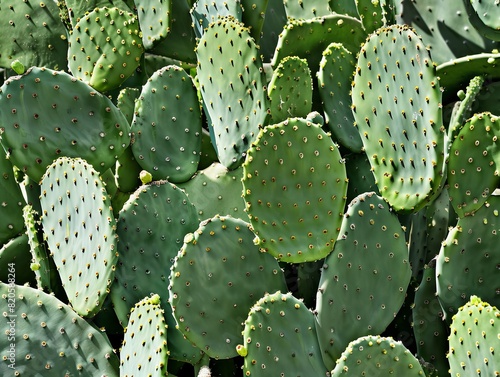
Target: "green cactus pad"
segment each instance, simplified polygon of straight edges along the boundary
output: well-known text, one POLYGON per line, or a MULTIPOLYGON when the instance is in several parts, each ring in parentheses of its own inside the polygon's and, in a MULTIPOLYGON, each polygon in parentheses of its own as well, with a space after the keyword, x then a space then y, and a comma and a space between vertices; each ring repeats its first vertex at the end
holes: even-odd
POLYGON ((31 262, 30 247, 28 237, 25 233, 16 237, 12 238, 0 247, 0 281, 6 283, 12 282, 20 285, 28 283, 29 285, 36 284, 36 277, 32 269, 33 265, 31 262))
POLYGON ((57 70, 67 68, 66 54, 68 46, 65 29, 58 16, 59 11, 55 1, 42 1, 28 0, 20 2, 16 0, 2 0, 0 7, 0 26, 3 36, 0 40, 0 67, 9 68, 12 61, 18 59, 25 67, 38 66, 57 70))
POLYGON ((293 118, 278 124, 268 126, 261 131, 250 149, 243 167, 243 196, 246 203, 246 209, 262 250, 270 253, 281 261, 297 263, 321 259, 331 252, 342 221, 347 185, 345 166, 338 149, 329 136, 318 125, 299 118, 293 118))
POLYGON ((81 18, 88 14, 96 8, 103 7, 114 7, 125 10, 131 12, 134 5, 134 0, 87 0, 83 1, 79 0, 67 0, 61 1, 57 0, 58 3, 62 2, 66 4, 58 4, 60 8, 61 7, 66 7, 68 14, 69 20, 71 23, 71 27, 67 28, 70 30, 79 22, 81 18))
POLYGON ((65 73, 43 68, 32 67, 24 75, 14 77, 5 82, 0 89, 0 121, 2 137, 0 141, 4 149, 8 152, 11 162, 35 181, 39 181, 48 166, 59 156, 79 157, 84 159, 96 169, 103 172, 112 166, 130 142, 128 121, 108 98, 100 94, 84 83, 65 73))
POLYGON ((306 20, 289 20, 280 35, 271 64, 276 67, 283 58, 287 56, 296 56, 307 59, 310 70, 314 73, 318 71, 323 51, 333 42, 341 43, 350 51, 358 51, 366 36, 359 19, 345 15, 336 14, 332 14, 327 16, 314 18, 306 20))
POLYGON ((224 17, 211 24, 200 39, 196 52, 198 59, 197 76, 205 110, 210 120, 214 138, 214 142, 221 163, 230 169, 234 169, 242 164, 247 150, 261 128, 265 125, 267 116, 267 98, 262 64, 257 48, 246 27, 231 17, 224 17))
POLYGON ((242 21, 249 29, 252 37, 256 42, 256 43, 260 43, 264 21, 266 17, 266 14, 270 0, 241 0, 243 10, 242 21))
POLYGON ((198 171, 189 181, 177 185, 185 191, 191 201, 195 206, 198 212, 199 221, 219 215, 228 215, 248 221, 248 216, 244 211, 245 207, 245 203, 242 197, 242 188, 241 179, 243 172, 243 167, 230 171, 220 163, 214 163, 205 169, 198 171))
POLYGON ((208 27, 210 23, 215 22, 220 17, 231 16, 241 22, 243 11, 240 0, 234 0, 229 2, 222 0, 212 1, 214 0, 197 0, 194 4, 190 11, 191 16, 193 23, 193 27, 197 38, 201 38, 204 32, 208 27))
POLYGON ((351 109, 352 102, 350 93, 352 80, 356 65, 355 59, 352 53, 345 48, 341 43, 332 43, 324 50, 317 75, 318 81, 318 89, 321 100, 327 126, 332 133, 334 138, 337 142, 351 151, 359 153, 362 149, 363 145, 361 138, 357 129, 354 125, 354 118, 351 109))
POLYGON ((364 28, 368 34, 372 33, 382 26, 387 26, 382 5, 382 1, 376 0, 355 0, 356 5, 357 9, 358 15, 362 23, 364 28))
POLYGON ((449 329, 447 325, 443 320, 443 314, 442 309, 436 296, 435 262, 434 260, 429 264, 424 267, 422 280, 415 292, 414 303, 412 310, 413 331, 415 338, 418 357, 433 365, 438 375, 446 375, 449 367, 446 357, 446 352, 448 348, 448 339, 449 329))
POLYGON ((331 377, 346 376, 360 376, 385 377, 390 375, 410 377, 417 376, 426 377, 419 362, 413 354, 401 343, 389 337, 373 336, 364 336, 350 343, 337 362, 336 366, 331 373, 331 377))
POLYGON ((393 320, 404 302, 411 275, 408 252, 403 230, 397 217, 383 199, 373 193, 365 193, 360 195, 349 204, 339 235, 332 252, 325 260, 319 285, 316 303, 318 336, 326 366, 332 369, 335 363, 349 343, 361 336, 381 334, 393 320))
POLYGON ((451 376, 459 377, 478 376, 496 376, 500 375, 500 360, 496 351, 500 348, 500 339, 498 327, 500 319, 500 311, 495 307, 473 295, 467 303, 459 309, 458 313, 453 316, 453 320, 450 328, 448 360, 450 365, 450 372, 451 376))
POLYGON ((250 376, 268 377, 293 375, 300 376, 323 376, 328 375, 327 370, 322 361, 314 324, 314 315, 302 302, 289 293, 276 292, 272 294, 267 294, 252 307, 244 324, 243 337, 243 344, 238 346, 238 353, 244 357, 244 376, 250 376))
POLYGON ((270 101, 270 110, 273 123, 279 123, 289 118, 298 117, 305 117, 311 112, 312 106, 312 97, 313 93, 311 73, 306 59, 301 59, 297 57, 285 57, 276 68, 270 81, 268 87, 268 94, 270 101))
POLYGON ((257 246, 253 244, 254 235, 248 223, 228 216, 217 216, 201 222, 197 230, 184 238, 184 244, 179 252, 171 269, 169 291, 172 310, 180 331, 192 342, 209 356, 216 359, 231 358, 237 356, 236 347, 241 340, 242 325, 252 305, 266 293, 286 289, 285 278, 277 261, 271 255, 260 252, 257 246))
POLYGON ((320 0, 311 0, 307 1, 299 0, 283 0, 286 12, 287 18, 292 19, 313 19, 311 18, 326 16, 331 15, 332 12, 329 5, 328 1, 320 0))
POLYGON ((118 369, 119 361, 105 333, 96 329, 79 316, 68 306, 56 298, 41 291, 30 287, 0 283, 0 295, 2 302, 3 314, 0 318, 0 330, 2 334, 0 341, 0 350, 2 357, 0 369, 4 371, 4 375, 34 376, 80 376, 93 377, 98 375, 111 377, 119 375, 118 369), (12 346, 14 351, 11 359, 12 346), (12 333, 13 339, 8 338, 12 333), (12 305, 13 299, 16 305, 12 305))
POLYGON ((451 316, 456 313, 459 307, 463 306, 471 295, 476 295, 496 306, 500 306, 498 278, 498 266, 500 266, 500 255, 497 251, 500 222, 500 196, 490 196, 486 203, 474 213, 474 216, 467 216, 459 219, 456 225, 449 231, 446 239, 442 244, 436 263, 437 295, 442 306, 445 317, 448 321, 451 316))
POLYGON ((448 184, 451 203, 459 217, 471 215, 482 206, 497 187, 500 181, 499 174, 500 163, 498 137, 500 133, 500 119, 490 113, 480 113, 475 115, 466 122, 451 147, 448 164, 448 184))
POLYGON ((153 377, 158 377, 168 375, 167 368, 168 359, 167 338, 167 327, 164 316, 164 313, 160 306, 160 298, 157 294, 150 297, 146 297, 135 305, 131 312, 127 326, 125 329, 124 339, 120 352, 120 376, 136 376, 145 375, 153 377))
POLYGON ((131 130, 134 134, 134 140, 131 147, 136 160, 141 167, 151 173, 154 180, 166 179, 171 183, 185 182, 196 172, 200 158, 202 125, 200 104, 197 95, 196 89, 190 77, 182 68, 175 66, 167 66, 155 72, 149 79, 142 89, 141 94, 135 103, 135 110, 131 130))
MULTIPOLYGON (((22 192, 15 178, 12 163, 7 159, 3 150, 0 150, 0 230, 0 245, 4 244, 10 239, 21 233, 24 227, 23 210, 25 203, 22 192)), ((0 142, 3 137, 0 130, 0 142)))
POLYGON ((371 166, 365 153, 353 153, 345 156, 347 177, 348 177, 347 199, 347 203, 349 203, 359 195, 368 192, 374 192, 379 195, 378 189, 375 183, 375 180, 371 171, 371 166))
POLYGON ((170 19, 172 2, 169 0, 134 0, 139 23, 142 33, 142 42, 145 49, 150 49, 161 40, 167 37, 170 29, 171 21, 170 19))
POLYGON ((176 186, 166 181, 155 181, 140 187, 132 194, 119 213, 116 231, 119 237, 118 250, 120 255, 120 259, 116 269, 115 280, 111 290, 111 298, 118 318, 124 327, 127 323, 131 308, 138 302, 151 293, 162 295, 161 306, 165 313, 165 318, 168 325, 168 338, 170 354, 173 359, 195 363, 202 357, 199 350, 183 339, 182 335, 175 327, 175 323, 167 297, 169 271, 174 259, 183 243, 184 234, 195 231, 199 224, 196 209, 183 191, 176 186))
POLYGON ((476 30, 481 34, 487 38, 496 41, 500 41, 500 3, 495 0, 463 0, 465 4, 469 16, 469 20, 476 30))
POLYGON ((381 195, 398 211, 413 212, 423 207, 439 193, 444 169, 445 132, 442 122, 441 105, 441 93, 434 67, 429 55, 418 35, 406 26, 396 25, 380 29, 369 37, 359 54, 352 92, 353 113, 381 195), (404 80, 395 80, 401 76, 404 80))
POLYGON ((41 195, 40 199, 42 208, 41 220, 45 237, 52 257, 59 272, 64 289, 74 310, 81 316, 92 317, 98 312, 108 294, 114 277, 118 254, 116 248, 117 240, 115 230, 115 222, 109 198, 98 173, 85 160, 60 157, 47 170, 41 181, 41 195))
POLYGON ((103 7, 94 10, 80 19, 71 32, 69 39, 68 58, 69 68, 73 75, 97 90, 102 92, 119 87, 132 74, 139 65, 141 56, 144 50, 138 24, 137 15, 115 7, 111 8, 103 7))

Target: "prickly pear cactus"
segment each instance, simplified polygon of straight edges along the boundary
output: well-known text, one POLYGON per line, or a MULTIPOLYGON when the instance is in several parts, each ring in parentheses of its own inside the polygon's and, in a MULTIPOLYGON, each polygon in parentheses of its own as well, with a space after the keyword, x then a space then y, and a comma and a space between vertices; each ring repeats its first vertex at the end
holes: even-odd
POLYGON ((475 375, 480 376, 493 376, 500 375, 500 361, 496 352, 500 346, 500 341, 498 327, 498 323, 500 319, 500 312, 495 306, 491 306, 488 302, 482 301, 480 297, 473 295, 470 299, 453 317, 451 327, 451 333, 449 337, 449 347, 448 358, 450 366, 450 375, 458 377, 462 377, 475 375))
POLYGON ((196 231, 185 236, 184 243, 175 260, 171 269, 169 290, 170 294, 169 300, 179 329, 186 337, 209 356, 216 359, 230 358, 237 356, 236 347, 240 340, 244 322, 252 305, 266 293, 286 289, 285 278, 276 259, 265 253, 260 253, 259 248, 253 243, 254 235, 249 224, 245 221, 227 216, 217 216, 201 222, 196 231))
POLYGON ((425 375, 419 362, 413 354, 401 343, 389 337, 373 336, 369 335, 355 340, 349 344, 345 351, 343 352, 331 374, 332 377, 344 376, 368 376, 381 377, 390 375, 401 376, 419 376, 424 377, 425 375))
POLYGON ((41 181, 42 194, 40 198, 42 209, 41 220, 45 237, 52 257, 59 272, 64 289, 74 310, 81 316, 92 317, 98 312, 109 292, 115 273, 115 268, 118 261, 116 227, 109 197, 97 172, 85 160, 60 157, 47 170, 41 181))
POLYGON ((352 91, 353 114, 367 155, 370 161, 380 194, 398 211, 413 212, 423 207, 439 193, 444 174, 445 148, 445 131, 442 123, 441 102, 441 92, 433 63, 427 50, 417 34, 407 26, 396 25, 380 29, 369 37, 359 53, 352 91), (394 79, 401 76, 401 80, 394 79))
POLYGON ((446 239, 442 244, 436 263, 436 275, 437 295, 448 323, 451 316, 456 313, 459 308, 465 304, 471 295, 476 295, 496 306, 500 306, 500 301, 498 293, 498 266, 500 266, 500 255, 497 251, 498 237, 500 233, 500 196, 491 196, 484 205, 475 212, 474 216, 466 216, 459 219, 456 225, 449 231, 446 239))
POLYGON ((124 338, 120 353, 120 376, 137 376, 145 374, 149 376, 163 376, 167 375, 168 354, 167 341, 167 327, 164 316, 164 313, 160 306, 160 296, 156 294, 150 297, 146 297, 139 302, 132 308, 128 323, 125 329, 124 338))
POLYGON ((331 253, 325 260, 318 289, 316 309, 317 330, 323 358, 328 368, 333 369, 336 361, 349 343, 361 336, 381 334, 393 320, 403 304, 411 275, 408 252, 401 224, 386 202, 379 196, 372 193, 365 193, 360 195, 351 202, 344 217, 338 238, 331 253))
POLYGON ((305 2, 301 0, 283 0, 284 5, 286 12, 287 18, 292 19, 310 19, 312 18, 330 15, 332 12, 329 5, 328 1, 320 0, 310 0, 305 2))
POLYGON ((496 41, 500 41, 500 3, 495 0, 464 0, 469 17, 469 20, 476 30, 481 34, 487 38, 496 41))
POLYGON ((114 7, 101 7, 94 10, 80 19, 71 32, 69 38, 68 58, 69 68, 72 74, 100 92, 104 92, 118 87, 132 74, 138 66, 144 50, 136 14, 114 7))
POLYGON ((361 152, 363 146, 361 138, 358 131, 354 125, 354 118, 351 109, 352 102, 350 94, 350 89, 352 80, 356 65, 355 57, 352 52, 348 50, 340 43, 332 43, 324 50, 317 75, 318 83, 318 89, 321 100, 327 126, 332 133, 333 137, 338 143, 352 151, 357 153, 361 152))
POLYGON ((338 149, 329 136, 320 126, 300 118, 293 118, 278 124, 268 126, 261 131, 249 150, 243 169, 243 197, 246 203, 246 209, 258 240, 258 244, 262 249, 282 261, 291 262, 303 262, 321 259, 331 252, 341 224, 347 187, 345 166, 338 149))
POLYGON ((78 315, 68 306, 53 296, 36 289, 24 286, 5 284, 0 281, 0 295, 2 302, 3 314, 0 318, 0 327, 2 335, 0 339, 0 349, 2 353, 1 368, 5 375, 48 376, 74 375, 91 377, 97 375, 118 376, 119 360, 105 333, 95 328, 78 315))
POLYGON ((268 94, 270 101, 270 110, 273 123, 280 123, 288 118, 299 117, 305 117, 311 112, 312 106, 312 97, 313 93, 311 73, 306 59, 301 59, 297 57, 285 57, 276 68, 273 72, 273 74, 268 86, 268 94))
POLYGON ((6 81, 0 89, 0 115, 1 145, 7 152, 12 163, 29 176, 33 181, 39 181, 48 166, 60 156, 77 157, 84 159, 98 171, 103 172, 112 166, 130 142, 129 127, 127 120, 108 98, 98 93, 86 84, 65 73, 44 68, 32 67, 23 75, 13 77, 6 81))
POLYGON ((314 315, 302 302, 289 293, 276 292, 263 297, 252 307, 244 324, 243 337, 243 344, 238 346, 238 354, 244 357, 244 375, 261 377, 285 375, 323 376, 327 375, 327 370, 322 361, 314 324, 314 315), (287 343, 287 347, 282 346, 287 343))
POLYGON ((142 43, 145 49, 152 49, 155 44, 159 43, 162 39, 166 38, 170 30, 171 22, 171 8, 172 4, 170 0, 134 0, 137 11, 138 20, 141 27, 142 37, 142 43))
POLYGON ((197 0, 194 4, 190 11, 190 13, 193 23, 193 28, 197 38, 201 38, 210 23, 215 22, 220 17, 231 16, 241 22, 242 20, 242 15, 243 11, 240 0, 234 0, 230 2, 220 0, 216 1, 210 0, 197 0))
POLYGON ((142 88, 141 94, 135 103, 135 107, 131 130, 134 134, 134 140, 131 147, 136 160, 141 167, 151 173, 154 180, 166 179, 173 183, 185 182, 196 172, 200 158, 202 125, 201 118, 201 110, 196 90, 190 76, 181 68, 177 66, 167 66, 155 72, 142 88))
POLYGON ((262 64, 257 48, 246 27, 231 17, 225 17, 211 23, 201 38, 196 49, 196 54, 198 59, 197 68, 199 85, 204 104, 204 108, 211 122, 209 126, 213 134, 213 142, 216 146, 220 162, 230 169, 235 169, 243 163, 247 150, 261 128, 265 126, 267 115, 267 97, 265 88, 262 64))

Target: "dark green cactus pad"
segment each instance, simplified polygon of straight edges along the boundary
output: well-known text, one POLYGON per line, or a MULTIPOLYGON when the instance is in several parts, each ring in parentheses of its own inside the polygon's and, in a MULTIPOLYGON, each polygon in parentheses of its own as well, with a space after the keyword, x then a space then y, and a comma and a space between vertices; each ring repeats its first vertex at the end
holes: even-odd
POLYGON ((122 114, 124 115, 130 125, 132 123, 134 115, 135 103, 139 97, 141 93, 141 89, 137 88, 132 88, 128 87, 120 90, 120 91, 117 97, 116 105, 122 114))
POLYGON ((212 358, 219 359, 237 357, 236 347, 241 341, 242 324, 245 320, 252 305, 266 293, 286 289, 285 279, 278 263, 270 254, 261 253, 253 241, 255 236, 247 222, 227 216, 217 216, 201 222, 196 231, 187 235, 171 269, 169 290, 170 294, 169 301, 179 329, 188 339, 212 358))
POLYGON ((265 16, 267 9, 270 0, 241 0, 243 10, 242 21, 249 29, 252 37, 256 42, 256 43, 260 43, 265 16))
POLYGON ((168 375, 167 369, 168 361, 167 334, 167 327, 164 316, 164 312, 160 305, 160 296, 156 294, 150 297, 146 297, 135 305, 131 312, 127 326, 125 329, 124 339, 120 352, 120 376, 138 376, 143 375, 152 376, 163 376, 168 375))
POLYGON ((500 254, 497 247, 499 242, 497 238, 500 233, 500 196, 490 196, 487 202, 471 216, 467 216, 459 219, 455 227, 450 230, 446 239, 443 243, 436 262, 437 295, 442 306, 446 319, 450 319, 451 315, 455 314, 459 307, 463 306, 471 295, 476 295, 496 306, 500 306, 498 276, 500 261, 500 254))
POLYGON ((177 185, 185 191, 188 196, 190 201, 194 204, 198 212, 199 221, 219 215, 228 215, 248 221, 248 216, 244 211, 245 207, 245 203, 242 197, 242 188, 241 179, 243 172, 243 168, 241 167, 235 170, 229 170, 220 163, 214 163, 206 168, 197 172, 189 181, 177 185))
POLYGON ((202 170, 207 168, 214 163, 218 163, 218 156, 211 139, 210 132, 203 127, 201 137, 201 152, 200 161, 198 165, 198 170, 202 170))
POLYGON ((382 6, 383 1, 361 0, 355 0, 358 16, 360 19, 366 32, 369 34, 384 26, 388 26, 385 17, 384 10, 382 6))
POLYGON ((15 284, 22 285, 27 283, 31 285, 36 285, 36 278, 33 271, 31 269, 31 263, 30 246, 28 241, 28 237, 25 233, 16 237, 12 238, 0 247, 0 281, 5 283, 14 282, 15 284))
POLYGON ((246 203, 246 209, 262 250, 270 253, 281 261, 297 263, 321 259, 330 253, 339 231, 346 199, 347 182, 345 166, 338 149, 329 136, 320 126, 300 118, 293 118, 278 124, 268 126, 261 131, 250 149, 243 167, 243 196, 246 203))
POLYGON ((341 1, 337 0, 329 0, 329 4, 332 11, 339 14, 343 14, 348 15, 354 17, 358 17, 357 9, 356 5, 355 0, 345 0, 341 1))
POLYGON ((200 104, 197 95, 197 91, 190 77, 182 68, 175 66, 167 66, 154 73, 143 87, 140 95, 135 104, 135 110, 131 130, 135 136, 131 147, 137 163, 144 169, 151 173, 154 180, 166 179, 173 183, 185 182, 196 172, 200 158, 202 121, 200 104))
POLYGON ((42 237, 42 232, 39 214, 35 211, 31 205, 26 205, 23 210, 23 216, 25 223, 31 255, 31 262, 30 269, 35 273, 37 284, 37 288, 41 289, 47 292, 52 292, 52 274, 55 274, 53 261, 49 257, 45 244, 41 239, 42 237))
POLYGON ((297 57, 285 57, 279 64, 273 72, 273 75, 268 85, 268 94, 270 101, 270 108, 272 123, 278 123, 290 118, 297 117, 305 117, 311 112, 312 106, 313 85, 310 71, 306 59, 301 59, 297 57))
MULTIPOLYGON (((132 194, 119 213, 116 231, 119 237, 118 249, 120 257, 116 270, 115 281, 111 290, 111 298, 119 320, 125 327, 131 309, 138 302, 151 293, 156 293, 165 296, 168 291, 168 275, 174 259, 182 245, 185 234, 195 231, 199 224, 196 209, 183 191, 176 186, 166 181, 156 181, 140 187, 132 194)), ((175 322, 166 296, 161 301, 161 306, 165 313, 165 318, 169 327, 167 336, 169 344, 170 355, 173 359, 195 363, 202 357, 199 350, 183 339, 182 335, 175 327, 175 322)))
POLYGON ((208 27, 210 23, 217 21, 218 17, 232 16, 237 20, 241 22, 242 20, 242 15, 243 11, 240 0, 234 0, 229 2, 222 0, 215 1, 211 0, 197 0, 194 4, 190 11, 191 16, 193 23, 193 27, 197 38, 201 38, 204 32, 208 27))
POLYGON ((42 209, 41 220, 45 237, 52 257, 59 272, 64 289, 74 310, 81 316, 92 317, 98 312, 109 292, 115 273, 115 268, 118 258, 115 220, 107 193, 97 171, 84 160, 60 157, 47 170, 41 181, 41 203, 42 209))
POLYGON ((114 7, 125 10, 131 13, 134 5, 134 0, 87 0, 83 1, 77 0, 63 0, 65 6, 67 10, 68 16, 71 23, 71 29, 79 22, 81 18, 88 14, 96 8, 105 7, 114 7))
POLYGON ((339 235, 332 252, 325 260, 319 285, 316 305, 317 331, 324 361, 328 368, 333 369, 335 362, 350 342, 361 336, 381 334, 393 320, 404 302, 411 275, 408 251, 402 227, 397 217, 384 200, 373 193, 365 193, 357 197, 349 204, 339 235))
POLYGON ((170 0, 134 0, 134 2, 138 19, 142 33, 142 44, 146 50, 154 48, 152 47, 163 39, 166 38, 169 32, 171 23, 171 18, 170 20, 172 1, 170 0))
POLYGON ((317 75, 318 83, 318 89, 321 100, 327 126, 336 141, 351 151, 358 153, 361 152, 363 145, 361 138, 357 129, 354 125, 354 118, 351 108, 352 103, 350 94, 352 78, 356 67, 356 60, 352 53, 345 48, 341 43, 332 43, 324 50, 317 75))
POLYGON ((119 87, 127 78, 133 74, 139 65, 141 56, 144 50, 136 14, 117 8, 101 7, 94 10, 80 19, 71 32, 69 38, 68 56, 69 68, 73 75, 97 90, 103 92, 119 87))
POLYGON ((84 159, 96 169, 103 172, 112 166, 130 142, 128 121, 108 98, 98 93, 86 84, 63 72, 57 72, 49 69, 33 67, 24 75, 14 77, 5 82, 0 89, 0 121, 2 136, 0 142, 9 155, 11 162, 35 181, 39 181, 48 166, 59 156, 80 157, 84 159))
POLYGON ((415 292, 414 303, 412 307, 413 332, 415 336, 416 345, 418 357, 423 359, 426 362, 432 364, 439 376, 443 376, 447 375, 449 366, 446 358, 446 354, 448 347, 448 339, 449 329, 447 324, 443 320, 443 314, 442 309, 436 296, 435 261, 433 260, 430 264, 425 266, 422 279, 418 287, 415 292))
POLYGON ((426 377, 419 362, 413 354, 400 342, 389 337, 373 336, 372 335, 361 337, 350 343, 341 356, 331 373, 331 377, 336 377, 344 375, 349 376, 362 376, 383 377, 391 375, 398 376, 406 376, 410 377, 417 376, 426 377))
POLYGON ((3 36, 0 40, 0 67, 9 68, 12 61, 17 59, 26 67, 34 66, 51 68, 57 70, 67 68, 66 54, 68 46, 65 29, 59 18, 59 9, 54 1, 38 1, 30 0, 20 2, 16 0, 3 0, 0 6, 0 26, 3 36))
POLYGON ((347 199, 347 203, 349 203, 357 196, 366 192, 374 192, 379 195, 378 189, 376 185, 375 180, 371 171, 371 166, 365 153, 353 153, 345 156, 347 177, 348 177, 347 199))
POLYGON ((500 3, 495 0, 463 0, 469 17, 469 20, 474 27, 480 34, 489 39, 496 41, 500 41, 500 3))
POLYGON ((264 62, 270 62, 274 53, 278 40, 279 36, 287 22, 286 12, 284 7, 283 0, 266 0, 268 4, 266 10, 261 32, 261 36, 259 43, 264 62))
POLYGON ((345 15, 336 14, 332 14, 327 16, 314 18, 306 20, 289 20, 287 24, 280 35, 271 64, 276 67, 283 58, 287 56, 296 56, 307 59, 310 70, 314 73, 318 71, 323 51, 333 42, 341 43, 350 51, 358 51, 361 45, 366 38, 366 34, 359 19, 345 15))
MULTIPOLYGON (((3 150, 0 150, 0 230, 0 245, 4 244, 10 239, 21 233, 24 227, 23 210, 25 203, 22 192, 15 178, 12 163, 7 159, 3 150)), ((0 130, 0 142, 3 136, 0 130)))
POLYGON ((470 299, 453 317, 449 339, 449 346, 448 359, 450 367, 449 371, 451 376, 461 377, 470 376, 496 376, 500 375, 500 360, 496 351, 500 348, 500 340, 498 327, 500 319, 500 312, 495 306, 491 306, 488 302, 482 301, 480 297, 472 295, 470 299))
POLYGON ((441 244, 446 238, 448 233, 448 229, 456 224, 457 217, 450 203, 450 199, 448 190, 442 190, 440 194, 430 205, 426 207, 427 231, 427 239, 426 243, 427 249, 427 255, 424 263, 429 263, 432 259, 438 255, 441 248, 441 244))
POLYGON ((367 155, 370 161, 380 194, 398 211, 412 212, 421 208, 431 201, 440 190, 444 167, 445 131, 442 123, 441 100, 441 92, 433 63, 419 36, 406 26, 395 25, 390 27, 380 29, 369 37, 359 53, 357 67, 352 90, 353 113, 367 155), (402 81, 395 78, 402 77, 402 81))
POLYGON ((283 0, 286 12, 287 18, 292 19, 311 19, 317 17, 327 16, 332 14, 328 1, 320 0, 311 0, 307 1, 297 0, 283 0))
POLYGON ((3 335, 0 339, 0 351, 2 355, 1 368, 5 374, 24 376, 98 376, 118 376, 119 360, 112 347, 106 334, 96 329, 75 313, 70 307, 51 295, 30 287, 0 283, 0 295, 2 301, 3 314, 0 318, 0 330, 3 335), (14 343, 14 356, 11 360, 9 351, 14 343), (14 339, 9 338, 12 328, 15 328, 14 339), (15 307, 11 305, 14 299, 15 307))
POLYGON ((230 169, 234 169, 242 164, 247 150, 261 128, 265 125, 267 116, 267 98, 262 63, 257 48, 246 27, 233 18, 225 17, 211 24, 200 39, 196 52, 198 59, 198 79, 205 110, 210 120, 209 127, 213 128, 213 133, 220 162, 230 169))
POLYGON ((268 294, 255 303, 244 323, 245 327, 243 331, 243 344, 238 347, 238 353, 244 357, 244 376, 250 376, 268 377, 293 375, 300 376, 323 376, 328 375, 327 370, 322 361, 314 324, 314 315, 302 302, 289 293, 276 292, 272 294, 268 294))
POLYGON ((441 0, 437 1, 433 0, 402 0, 402 11, 397 19, 400 24, 406 24, 414 28, 419 35, 424 39, 427 48, 429 47, 434 61, 439 64, 454 60, 454 59, 485 52, 489 52, 498 47, 498 43, 494 42, 483 36, 473 26, 468 19, 464 0, 441 0))
POLYGON ((447 172, 448 176, 448 189, 452 205, 458 215, 462 217, 471 215, 482 206, 497 187, 500 181, 499 173, 500 161, 500 144, 497 139, 500 134, 500 119, 490 113, 476 114, 465 123, 450 149, 447 172))

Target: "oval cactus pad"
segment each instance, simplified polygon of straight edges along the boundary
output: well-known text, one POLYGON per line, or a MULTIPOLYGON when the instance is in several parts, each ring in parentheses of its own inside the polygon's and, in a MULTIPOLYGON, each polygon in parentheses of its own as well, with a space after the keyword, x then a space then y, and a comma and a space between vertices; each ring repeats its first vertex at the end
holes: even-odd
POLYGON ((258 243, 260 247, 282 261, 297 263, 321 259, 331 252, 340 227, 346 198, 347 182, 345 166, 337 147, 331 139, 318 125, 299 118, 293 118, 275 125, 269 126, 260 131, 256 141, 248 151, 248 155, 244 164, 243 185, 243 195, 250 220, 258 237, 258 243))

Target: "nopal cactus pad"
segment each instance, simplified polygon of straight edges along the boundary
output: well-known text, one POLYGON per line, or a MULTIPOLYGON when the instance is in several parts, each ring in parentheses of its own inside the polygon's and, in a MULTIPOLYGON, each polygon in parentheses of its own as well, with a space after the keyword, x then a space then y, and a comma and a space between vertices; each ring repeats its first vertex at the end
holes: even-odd
POLYGON ((70 33, 68 55, 69 68, 74 76, 101 92, 116 88, 122 84, 127 78, 133 74, 139 63, 144 50, 137 20, 137 16, 132 13, 114 7, 110 8, 102 7, 94 10, 81 18, 70 33))
POLYGON ((415 211, 427 204, 439 192, 443 174, 445 139, 441 108, 441 92, 430 54, 417 34, 407 26, 395 25, 380 29, 369 37, 359 53, 352 91, 353 114, 381 194, 397 211, 415 211), (402 81, 395 78, 402 77, 402 81))
POLYGON ((223 17, 210 24, 200 40, 196 49, 196 54, 198 59, 197 76, 205 110, 212 123, 208 126, 213 127, 214 142, 221 163, 230 169, 234 169, 242 164, 247 150, 257 134, 260 128, 264 127, 267 119, 267 96, 262 63, 255 43, 246 27, 231 17, 223 17))
POLYGON ((12 286, 0 282, 0 291, 3 313, 0 317, 0 330, 2 334, 0 341, 0 348, 2 356, 0 363, 0 368, 7 376, 7 371, 18 376, 45 376, 49 377, 64 376, 81 376, 90 377, 98 375, 113 377, 118 376, 119 360, 112 347, 106 334, 96 329, 73 311, 70 307, 53 296, 36 289, 25 286, 12 286), (15 310, 10 311, 8 303, 10 302, 9 295, 15 291, 15 310), (15 344, 15 354, 12 360, 7 356, 11 343, 15 344), (15 326, 15 339, 9 341, 8 335, 15 326))
POLYGON ((129 126, 125 117, 113 104, 110 99, 97 92, 87 85, 64 72, 55 71, 45 68, 31 67, 23 76, 15 76, 6 81, 0 89, 0 120, 1 144, 8 153, 12 163, 24 172, 34 181, 39 181, 49 165, 59 156, 79 157, 84 159, 96 169, 103 172, 112 166, 130 143, 129 126))
POLYGON ((146 375, 152 377, 158 377, 168 375, 167 370, 168 357, 167 338, 167 327, 164 316, 164 313, 160 306, 160 296, 156 294, 150 297, 146 297, 139 302, 132 308, 128 323, 125 331, 124 338, 120 352, 120 376, 124 377, 146 375))
POLYGON ((449 338, 448 360, 450 365, 450 372, 451 376, 461 377, 472 376, 500 376, 500 360, 497 353, 500 348, 500 338, 498 329, 500 318, 500 312, 497 307, 491 305, 487 302, 482 301, 480 297, 473 295, 467 303, 453 316, 453 320, 450 327, 451 331, 449 338))
POLYGON ((52 257, 59 272, 64 289, 74 310, 81 315, 91 317, 98 312, 107 296, 114 277, 118 254, 116 249, 117 239, 115 231, 115 222, 109 198, 98 173, 85 160, 60 157, 49 167, 41 182, 41 190, 42 224, 45 237, 52 257))
POLYGON ((242 325, 252 305, 266 293, 286 289, 285 278, 276 259, 267 253, 261 253, 258 247, 253 243, 254 235, 249 224, 245 221, 227 216, 217 216, 201 222, 196 232, 187 235, 171 269, 169 290, 170 294, 170 303, 179 329, 186 337, 209 356, 216 359, 231 358, 237 356, 236 347, 241 340, 242 325))
POLYGON ((243 344, 238 346, 238 353, 244 357, 244 376, 250 376, 268 377, 293 375, 296 376, 328 376, 327 370, 321 359, 314 323, 314 315, 304 304, 290 293, 284 294, 279 291, 271 294, 267 294, 255 303, 251 309, 244 324, 243 337, 243 344))
POLYGON ((303 262, 321 259, 330 253, 339 231, 346 199, 347 183, 345 166, 338 149, 329 136, 320 126, 300 118, 293 118, 275 125, 268 126, 261 131, 249 150, 243 169, 243 196, 246 203, 246 209, 257 237, 259 246, 280 260, 290 262, 303 262))

